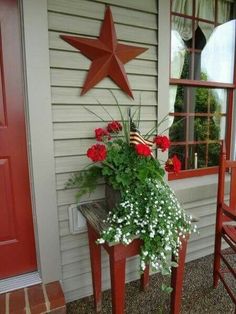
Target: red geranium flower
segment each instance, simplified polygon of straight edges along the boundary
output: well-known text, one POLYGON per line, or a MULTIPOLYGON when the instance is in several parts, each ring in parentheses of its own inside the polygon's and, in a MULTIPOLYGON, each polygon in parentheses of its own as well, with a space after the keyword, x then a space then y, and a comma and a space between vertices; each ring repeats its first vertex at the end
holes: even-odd
POLYGON ((106 137, 107 137, 109 141, 111 138, 110 134, 109 133, 106 129, 98 128, 94 130, 96 131, 95 132, 96 140, 99 141, 103 141, 103 138, 106 137))
POLYGON ((181 169, 181 162, 175 154, 173 157, 168 159, 165 164, 165 169, 167 172, 171 172, 178 173, 181 169))
POLYGON ((151 149, 147 145, 140 143, 141 144, 136 144, 135 147, 135 149, 138 155, 149 156, 150 156, 152 152, 151 153, 151 149))
POLYGON ((100 144, 96 144, 87 150, 87 155, 93 162, 102 161, 106 159, 107 152, 106 147, 105 145, 100 144))
POLYGON ((117 121, 113 121, 109 123, 108 123, 107 127, 107 131, 110 133, 117 133, 122 130, 122 125, 117 121))
POLYGON ((162 151, 163 152, 170 147, 170 141, 168 137, 166 136, 161 136, 157 135, 154 139, 154 143, 155 143, 158 149, 159 147, 162 151))

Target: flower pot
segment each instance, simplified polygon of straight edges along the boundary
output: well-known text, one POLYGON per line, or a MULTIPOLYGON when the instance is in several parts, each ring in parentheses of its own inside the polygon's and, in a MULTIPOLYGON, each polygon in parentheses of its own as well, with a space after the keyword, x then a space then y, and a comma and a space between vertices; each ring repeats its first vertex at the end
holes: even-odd
POLYGON ((107 184, 105 184, 105 194, 107 209, 110 211, 114 209, 117 204, 118 206, 121 200, 121 194, 119 190, 114 190, 112 186, 107 184))

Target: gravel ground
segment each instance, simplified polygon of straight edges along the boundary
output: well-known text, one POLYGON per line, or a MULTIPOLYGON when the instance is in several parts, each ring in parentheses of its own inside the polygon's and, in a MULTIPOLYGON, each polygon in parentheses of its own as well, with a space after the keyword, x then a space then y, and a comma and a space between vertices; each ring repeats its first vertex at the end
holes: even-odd
MULTIPOLYGON (((187 263, 185 267, 185 272, 184 287, 182 299, 182 307, 181 314, 200 314, 204 313, 215 314, 229 314, 234 313, 235 308, 222 283, 219 283, 218 289, 213 289, 212 284, 212 270, 213 256, 210 255, 203 258, 187 263)), ((125 313, 130 314, 149 314, 153 313, 160 314, 165 314, 169 313, 169 295, 162 293, 160 287, 163 279, 158 273, 150 277, 150 285, 146 292, 139 292, 139 281, 135 281, 126 285, 126 308, 125 313)), ((67 304, 67 314, 91 314, 95 313, 93 306, 93 297, 87 297, 67 304)), ((111 301, 111 295, 110 290, 103 292, 102 307, 102 314, 112 314, 111 301)), ((165 283, 169 282, 165 279, 165 283)), ((235 264, 235 260, 232 262, 235 264)))

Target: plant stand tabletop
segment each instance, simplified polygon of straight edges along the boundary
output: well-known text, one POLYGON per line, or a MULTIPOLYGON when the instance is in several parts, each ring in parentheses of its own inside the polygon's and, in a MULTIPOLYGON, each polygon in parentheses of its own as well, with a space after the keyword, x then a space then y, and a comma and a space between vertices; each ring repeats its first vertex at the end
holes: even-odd
MULTIPOLYGON (((111 281, 112 303, 112 314, 120 314, 124 313, 125 305, 125 272, 126 258, 137 255, 139 254, 142 243, 140 239, 136 237, 129 245, 124 245, 120 243, 109 243, 97 244, 96 240, 100 238, 101 232, 106 229, 107 225, 104 221, 107 217, 108 211, 104 200, 98 202, 88 203, 78 206, 79 209, 87 221, 89 244, 91 264, 93 289, 95 308, 97 313, 101 311, 102 304, 101 279, 101 246, 103 246, 109 255, 111 281)), ((171 295, 171 313, 176 314, 180 313, 182 289, 186 251, 188 236, 181 239, 182 245, 179 254, 178 267, 172 267, 171 278, 171 285, 173 289, 171 295)), ((149 281, 149 268, 147 265, 144 272, 141 276, 141 289, 144 290, 148 287, 149 281)))

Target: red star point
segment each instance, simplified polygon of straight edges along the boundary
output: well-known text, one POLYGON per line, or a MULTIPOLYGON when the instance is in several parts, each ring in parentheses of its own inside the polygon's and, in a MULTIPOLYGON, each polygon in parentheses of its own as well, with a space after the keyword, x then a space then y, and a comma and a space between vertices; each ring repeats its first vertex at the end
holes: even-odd
POLYGON ((111 11, 109 7, 107 7, 105 14, 104 20, 102 24, 100 34, 98 39, 92 39, 73 36, 61 35, 60 37, 74 47, 80 50, 82 54, 89 58, 92 62, 88 73, 81 92, 81 96, 84 94, 98 83, 104 78, 108 76, 125 92, 131 97, 133 98, 127 75, 125 71, 124 64, 133 59, 148 49, 129 45, 119 44, 117 41, 116 33, 111 11))

